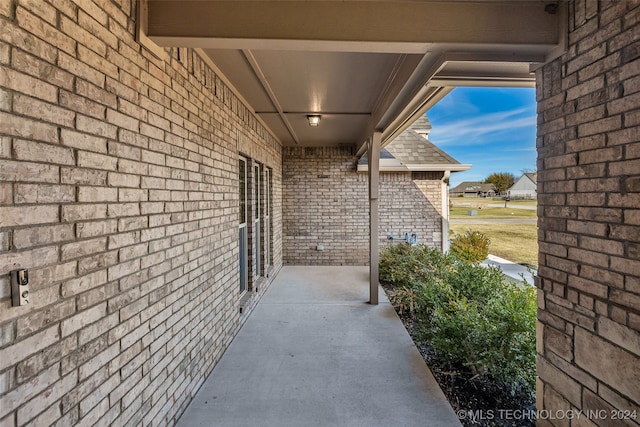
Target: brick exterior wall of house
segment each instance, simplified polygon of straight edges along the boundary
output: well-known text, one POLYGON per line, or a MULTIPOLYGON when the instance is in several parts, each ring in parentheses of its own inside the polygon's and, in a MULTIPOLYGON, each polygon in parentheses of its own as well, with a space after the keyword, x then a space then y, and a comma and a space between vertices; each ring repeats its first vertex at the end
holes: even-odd
MULTIPOLYGON (((538 408, 553 411, 573 409, 602 411, 569 423, 584 426, 640 425, 640 49, 637 36, 640 32, 640 3, 636 1, 609 1, 577 0, 569 4, 569 49, 563 56, 537 71, 538 126, 538 177, 540 229, 538 354, 538 408), (614 420, 613 416, 629 414, 613 410, 636 411, 636 420, 614 420)), ((568 419, 539 419, 538 426, 568 426, 568 419)))
MULTIPOLYGON (((238 310, 238 155, 273 168, 273 261, 275 270, 285 261, 292 264, 357 264, 366 262, 368 226, 367 177, 355 172, 355 157, 350 149, 287 149, 283 163, 282 149, 194 50, 168 48, 159 58, 135 42, 134 1, 0 0, 0 361, 0 425, 170 425, 183 410, 232 339, 241 320, 238 310), (32 301, 26 307, 11 307, 9 270, 29 268, 32 301)), ((571 1, 569 52, 538 70, 540 254, 538 408, 556 410, 575 408, 607 411, 608 419, 580 419, 571 425, 620 425, 611 419, 613 408, 640 412, 640 151, 640 58, 638 44, 640 6, 637 1, 571 1)), ((417 231, 423 243, 439 231, 438 204, 418 206, 414 197, 397 197, 390 206, 408 216, 407 222, 384 224, 385 208, 381 208, 381 242, 387 232, 417 231), (432 219, 421 231, 413 221, 432 219)), ((386 184, 440 194, 439 180, 411 180, 407 174, 381 181, 381 205, 386 204, 386 184)), ((567 425, 566 420, 540 420, 538 425, 567 425)))
MULTIPOLYGON (((418 243, 425 244, 431 247, 442 249, 442 172, 387 172, 380 175, 379 209, 381 246, 390 243, 386 239, 388 232, 397 238, 404 237, 405 233, 418 233, 418 243)), ((368 187, 366 182, 363 190, 367 196, 368 187)), ((363 174, 366 178, 367 174, 363 174)))
MULTIPOLYGON (((297 148, 283 148, 283 263, 295 265, 366 265, 369 259, 369 225, 368 178, 367 173, 357 173, 356 168, 358 160, 351 147, 315 148, 297 148), (325 249, 319 252, 316 247, 321 244, 325 249)), ((387 232, 399 238, 406 232, 417 232, 419 242, 435 247, 441 247, 442 207, 441 173, 407 173, 382 173, 380 177, 380 199, 379 204, 380 226, 378 234, 382 246, 388 244, 387 232)))
POLYGON ((273 263, 276 270, 281 262, 281 147, 192 49, 168 49, 158 58, 134 41, 134 4, 131 0, 89 1, 0 0, 0 297, 0 427, 31 425, 84 426, 173 424, 232 339, 238 327, 238 157, 240 152, 273 169, 273 263), (9 271, 19 268, 29 268, 31 294, 28 306, 11 306, 9 271))

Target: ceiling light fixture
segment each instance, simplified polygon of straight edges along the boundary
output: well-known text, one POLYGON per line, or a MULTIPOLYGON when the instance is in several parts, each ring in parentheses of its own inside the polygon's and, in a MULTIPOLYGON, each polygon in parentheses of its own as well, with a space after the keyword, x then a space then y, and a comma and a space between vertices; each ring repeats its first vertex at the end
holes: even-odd
POLYGON ((307 118, 310 126, 315 127, 319 126, 319 123, 321 119, 321 116, 319 115, 307 115, 307 118))

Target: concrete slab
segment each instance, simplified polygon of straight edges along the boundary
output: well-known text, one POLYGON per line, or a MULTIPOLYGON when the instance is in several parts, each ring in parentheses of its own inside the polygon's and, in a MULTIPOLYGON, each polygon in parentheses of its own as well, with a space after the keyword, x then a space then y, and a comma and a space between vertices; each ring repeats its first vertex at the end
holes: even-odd
POLYGON ((487 259, 482 263, 485 265, 494 266, 500 268, 504 274, 514 279, 522 282, 523 281, 530 285, 534 285, 534 273, 528 268, 524 266, 496 256, 489 254, 487 259))
POLYGON ((445 427, 461 425, 458 419, 381 289, 379 289, 380 305, 368 305, 368 267, 309 267, 285 266, 281 271, 179 421, 178 426, 349 426, 386 427, 391 425, 445 427))

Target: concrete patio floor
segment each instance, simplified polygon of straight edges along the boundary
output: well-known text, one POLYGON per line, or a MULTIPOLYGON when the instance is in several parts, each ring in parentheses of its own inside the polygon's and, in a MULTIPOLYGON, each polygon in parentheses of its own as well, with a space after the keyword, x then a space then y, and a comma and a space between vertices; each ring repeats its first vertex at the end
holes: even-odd
POLYGON ((179 421, 179 427, 206 426, 385 426, 460 426, 459 421, 385 295, 379 287, 380 305, 368 305, 368 267, 331 267, 285 266, 280 272, 179 421))

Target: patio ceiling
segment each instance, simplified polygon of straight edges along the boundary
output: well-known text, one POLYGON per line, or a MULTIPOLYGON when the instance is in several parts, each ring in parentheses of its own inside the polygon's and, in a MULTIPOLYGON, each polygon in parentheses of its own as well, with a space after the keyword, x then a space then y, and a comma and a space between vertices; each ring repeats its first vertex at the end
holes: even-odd
POLYGON ((277 138, 286 146, 331 146, 353 143, 363 153, 367 138, 375 131, 382 131, 384 146, 454 87, 463 85, 534 86, 534 78, 530 71, 530 64, 543 63, 563 50, 565 22, 562 3, 538 1, 333 1, 329 0, 295 1, 245 0, 227 1, 149 0, 142 8, 145 35, 160 46, 201 48, 277 138), (320 126, 310 128, 305 117, 309 114, 322 114, 320 126))

